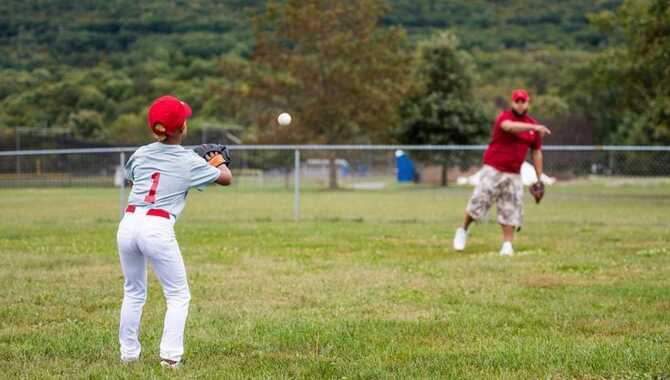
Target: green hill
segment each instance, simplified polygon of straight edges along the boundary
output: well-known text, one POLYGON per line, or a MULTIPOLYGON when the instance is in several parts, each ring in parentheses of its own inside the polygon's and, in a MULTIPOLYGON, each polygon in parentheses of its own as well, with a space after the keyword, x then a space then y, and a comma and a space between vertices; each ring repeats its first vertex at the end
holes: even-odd
MULTIPOLYGON (((9 68, 36 67, 58 63, 79 66, 88 66, 104 60, 126 65, 146 58, 146 54, 161 49, 176 50, 185 56, 208 59, 226 53, 247 54, 251 43, 248 14, 262 7, 264 0, 187 1, 168 2, 153 0, 134 1, 124 0, 107 1, 97 0, 70 1, 66 0, 4 0, 0 6, 0 67, 9 68)), ((591 12, 615 8, 622 0, 604 0, 588 2, 577 0, 550 1, 524 0, 487 1, 483 0, 391 0, 391 11, 384 21, 385 25, 399 25, 405 27, 413 37, 418 38, 437 29, 454 29, 466 48, 476 48, 488 51, 510 48, 527 48, 550 44, 560 48, 594 48, 606 43, 607 37, 588 25, 586 15, 591 12)))
MULTIPOLYGON (((189 99, 200 119, 235 123, 222 107, 226 100, 217 98, 215 88, 231 84, 231 79, 219 61, 222 56, 249 57, 252 44, 250 15, 261 10, 266 0, 193 0, 189 1, 129 0, 5 0, 0 3, 0 127, 17 126, 65 126, 71 128, 78 139, 120 143, 138 141, 133 125, 142 124, 144 108, 151 99, 168 91, 189 99)), ((538 96, 538 105, 543 114, 553 116, 566 111, 567 105, 558 93, 566 71, 591 59, 592 52, 609 43, 608 37, 588 24, 587 15, 591 12, 615 9, 623 0, 602 0, 587 2, 579 0, 546 1, 530 0, 390 0, 390 13, 383 19, 384 26, 400 26, 406 29, 412 41, 417 41, 438 30, 449 29, 456 33, 477 64, 477 95, 491 107, 500 105, 511 87, 527 86, 538 96)))
POLYGON ((392 0, 393 9, 386 22, 390 24, 402 25, 412 33, 420 35, 435 29, 454 29, 467 48, 477 48, 485 50, 497 50, 507 48, 524 48, 549 44, 562 48, 593 48, 606 43, 607 37, 588 24, 586 16, 588 13, 614 9, 621 4, 623 0, 605 0, 593 1, 571 0, 552 1, 542 0, 460 0, 456 1, 422 0, 392 0))

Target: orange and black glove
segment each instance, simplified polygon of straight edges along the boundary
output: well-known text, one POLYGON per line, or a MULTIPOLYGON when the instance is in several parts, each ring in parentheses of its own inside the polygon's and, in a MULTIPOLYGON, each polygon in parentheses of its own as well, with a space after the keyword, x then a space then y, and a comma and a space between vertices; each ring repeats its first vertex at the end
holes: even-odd
POLYGON ((217 167, 223 165, 229 166, 231 161, 231 157, 229 149, 225 146, 220 144, 203 144, 193 148, 196 154, 202 157, 211 165, 217 167))

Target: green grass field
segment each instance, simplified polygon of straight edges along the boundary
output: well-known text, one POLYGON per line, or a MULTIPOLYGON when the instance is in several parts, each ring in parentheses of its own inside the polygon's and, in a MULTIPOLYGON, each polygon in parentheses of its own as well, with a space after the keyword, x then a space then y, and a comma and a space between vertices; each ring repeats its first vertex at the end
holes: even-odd
POLYGON ((118 364, 117 322, 122 295, 122 276, 114 242, 120 194, 112 189, 28 189, 0 190, 2 217, 0 221, 0 377, 5 378, 439 378, 668 378, 670 372, 670 184, 661 182, 644 186, 583 183, 551 187, 543 205, 526 204, 526 224, 516 243, 517 257, 499 258, 499 227, 492 222, 474 226, 466 252, 458 254, 450 250, 452 233, 461 220, 470 189, 427 189, 397 188, 381 191, 307 191, 302 196, 302 222, 292 222, 292 192, 210 188, 201 193, 194 192, 176 229, 186 263, 193 298, 186 333, 185 366, 175 374, 159 368, 157 359, 165 302, 153 274, 142 325, 143 356, 138 364, 118 364))

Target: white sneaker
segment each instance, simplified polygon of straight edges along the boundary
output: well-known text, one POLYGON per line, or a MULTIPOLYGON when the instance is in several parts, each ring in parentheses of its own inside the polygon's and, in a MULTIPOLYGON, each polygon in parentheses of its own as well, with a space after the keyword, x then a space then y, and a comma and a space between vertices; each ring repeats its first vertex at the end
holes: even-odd
POLYGON ((514 251, 511 242, 504 242, 501 249, 499 254, 502 256, 512 256, 514 255, 514 251))
POLYGON ((462 228, 458 228, 456 231, 453 242, 453 246, 454 250, 459 251, 463 251, 466 245, 467 236, 467 232, 466 230, 462 228))

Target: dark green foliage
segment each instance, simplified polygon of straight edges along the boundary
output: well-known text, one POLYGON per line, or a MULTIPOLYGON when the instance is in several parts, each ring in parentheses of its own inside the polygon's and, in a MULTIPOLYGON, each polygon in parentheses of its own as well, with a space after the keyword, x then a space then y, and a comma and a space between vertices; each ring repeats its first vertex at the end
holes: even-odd
MULTIPOLYGON (((141 142, 145 138, 143 125, 134 126, 143 133, 127 133, 132 127, 115 130, 130 120, 143 121, 145 110, 152 98, 170 92, 191 101, 197 117, 191 128, 198 129, 200 120, 216 120, 221 123, 248 125, 249 121, 228 110, 239 108, 238 100, 216 96, 213 88, 234 87, 231 92, 246 91, 248 84, 226 70, 222 57, 248 60, 254 48, 249 15, 262 12, 266 0, 200 0, 168 2, 156 0, 75 1, 63 0, 5 0, 0 3, 0 128, 15 125, 64 127, 82 110, 95 110, 103 120, 100 127, 113 130, 88 134, 90 139, 113 144, 119 142, 141 142)), ((462 42, 463 49, 470 52, 479 66, 472 78, 474 95, 485 103, 491 115, 495 104, 507 96, 512 87, 527 86, 539 101, 533 110, 558 118, 566 112, 567 102, 561 85, 566 83, 567 68, 591 58, 584 50, 607 45, 612 35, 587 25, 588 13, 615 9, 622 0, 603 0, 595 2, 572 0, 557 2, 522 0, 491 1, 479 0, 388 0, 390 11, 382 24, 405 27, 412 42, 418 42, 437 30, 450 29, 462 42)), ((614 34, 615 42, 623 39, 614 34)))
MULTIPOLYGON (((482 104, 474 98, 473 90, 474 80, 472 59, 467 53, 459 49, 458 39, 452 34, 443 32, 418 45, 413 82, 416 86, 414 92, 400 108, 402 123, 396 134, 399 141, 406 144, 426 144, 441 145, 482 143, 488 134, 490 121, 485 112, 482 104)), ((442 166, 442 184, 447 185, 446 164, 458 164, 464 167, 470 164, 471 155, 458 153, 452 154, 416 152, 413 156, 425 162, 439 162, 442 166)))
POLYGON ((459 49, 457 39, 452 34, 442 33, 419 45, 416 71, 413 78, 418 87, 415 92, 401 108, 400 112, 403 120, 402 126, 397 134, 399 141, 409 144, 470 144, 482 142, 487 134, 490 122, 485 113, 483 106, 473 97, 473 83, 472 64, 470 56, 459 49))
MULTIPOLYGON (((217 60, 223 54, 247 55, 250 49, 250 32, 245 7, 259 5, 262 1, 181 1, 177 2, 120 0, 107 2, 91 0, 78 2, 64 1, 20 1, 11 0, 0 3, 0 126, 71 126, 75 137, 101 143, 135 143, 145 141, 144 112, 151 100, 166 92, 189 99, 197 113, 207 103, 210 87, 223 84, 225 75, 219 70, 217 60), (129 120, 139 124, 132 126, 126 125, 129 120)), ((198 113, 204 119, 209 115, 198 113)))
POLYGON ((624 42, 623 46, 613 47, 603 52, 590 64, 580 68, 575 78, 579 78, 575 84, 576 91, 572 93, 573 102, 582 106, 582 111, 593 119, 603 140, 612 143, 643 144, 670 144, 670 3, 665 0, 628 0, 615 12, 604 12, 593 19, 606 31, 620 35, 624 42))
POLYGON ((510 48, 527 48, 550 44, 562 48, 592 48, 607 43, 607 36, 588 24, 587 13, 615 8, 622 0, 587 1, 577 0, 548 1, 534 0, 508 0, 504 1, 484 0, 461 0, 457 1, 435 0, 392 0, 394 10, 385 21, 391 25, 403 25, 413 33, 423 34, 438 29, 454 29, 466 49, 475 48, 492 51, 510 48))
MULTIPOLYGON (((237 49, 247 51, 251 42, 246 15, 249 11, 256 11, 265 5, 265 0, 190 1, 168 2, 153 0, 142 1, 126 0, 109 1, 89 0, 74 2, 68 0, 46 1, 5 0, 0 6, 0 44, 4 50, 20 42, 27 54, 5 56, 1 66, 23 67, 45 62, 67 62, 74 65, 89 64, 89 60, 104 59, 115 53, 131 53, 155 36, 166 36, 156 47, 173 47, 181 39, 187 40, 187 46, 178 46, 190 51, 186 54, 207 57, 237 49), (49 47, 47 55, 34 50, 49 47)), ((614 9, 622 0, 605 0, 594 2, 575 0, 552 2, 532 0, 497 1, 483 0, 390 0, 391 12, 385 19, 385 24, 404 26, 414 35, 421 36, 438 29, 454 29, 466 49, 477 48, 494 51, 504 48, 522 48, 550 44, 563 48, 585 48, 598 46, 606 42, 608 36, 588 24, 587 13, 614 9)))

